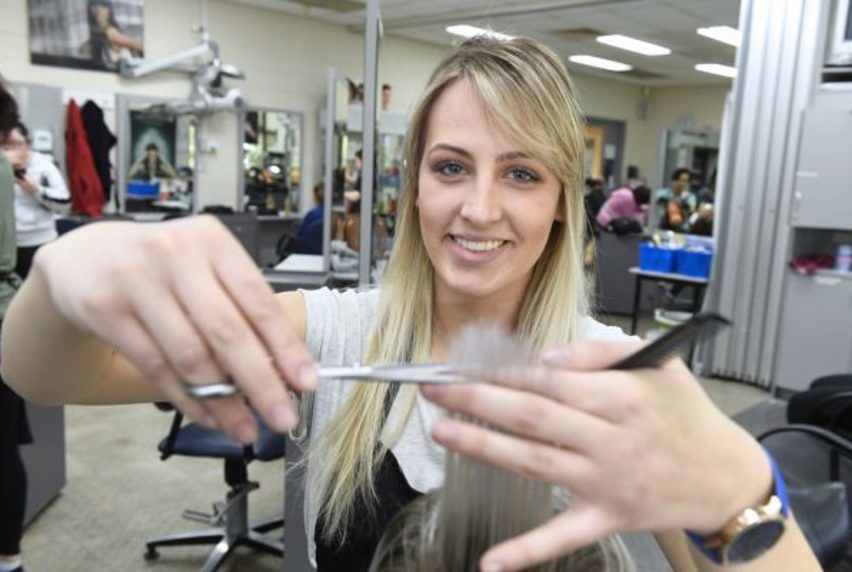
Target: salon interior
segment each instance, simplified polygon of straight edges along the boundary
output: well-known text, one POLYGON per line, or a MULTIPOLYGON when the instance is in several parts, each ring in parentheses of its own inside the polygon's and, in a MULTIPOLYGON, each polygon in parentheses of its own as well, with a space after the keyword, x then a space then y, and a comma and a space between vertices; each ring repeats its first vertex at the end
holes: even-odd
MULTIPOLYGON (((87 0, 3 0, 0 10, 0 71, 17 98, 32 150, 52 159, 69 184, 71 211, 55 218, 59 235, 83 225, 126 219, 148 223, 209 213, 232 231, 275 292, 303 288, 355 288, 381 284, 408 171, 403 157, 410 114, 436 64, 465 37, 482 33, 535 37, 557 52, 571 74, 585 118, 585 271, 595 318, 646 339, 660 338, 702 313, 715 312, 730 321, 729 326, 683 345, 682 356, 716 405, 783 458, 789 482, 808 491, 832 483, 821 506, 816 492, 807 518, 816 522, 808 536, 826 570, 852 570, 851 543, 852 465, 852 209, 852 114, 852 6, 848 0, 552 0, 545 2, 432 0, 113 0, 113 33, 90 35, 87 0), (72 117, 86 107, 99 113, 100 127, 110 134, 91 153, 102 183, 94 198, 69 170, 80 150, 68 133, 81 127, 72 117), (795 413, 789 404, 827 380, 847 388, 795 413), (139 41, 113 46, 116 30, 139 41)), ((285 434, 272 455, 227 460, 222 454, 174 450, 176 436, 187 428, 167 405, 77 406, 49 407, 28 403, 33 443, 21 447, 29 479, 23 548, 28 570, 209 570, 213 542, 147 544, 173 533, 269 519, 259 530, 265 540, 239 547, 221 562, 220 570, 308 570, 301 503, 303 482, 281 476, 302 454, 285 434)))

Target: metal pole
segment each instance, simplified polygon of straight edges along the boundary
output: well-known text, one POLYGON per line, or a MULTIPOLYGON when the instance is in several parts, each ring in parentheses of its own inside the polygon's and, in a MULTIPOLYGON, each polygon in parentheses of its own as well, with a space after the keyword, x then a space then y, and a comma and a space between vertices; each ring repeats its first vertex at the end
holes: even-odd
POLYGON ((327 74, 327 97, 324 129, 325 133, 324 150, 323 181, 324 190, 323 207, 323 272, 330 272, 330 249, 332 214, 333 177, 334 157, 336 86, 337 72, 335 68, 329 68, 327 74))
POLYGON ((377 85, 378 77, 378 53, 380 30, 380 21, 379 0, 367 0, 364 73, 363 130, 363 143, 362 150, 363 156, 360 221, 359 286, 368 285, 371 279, 372 255, 372 240, 374 191, 376 148, 377 85))

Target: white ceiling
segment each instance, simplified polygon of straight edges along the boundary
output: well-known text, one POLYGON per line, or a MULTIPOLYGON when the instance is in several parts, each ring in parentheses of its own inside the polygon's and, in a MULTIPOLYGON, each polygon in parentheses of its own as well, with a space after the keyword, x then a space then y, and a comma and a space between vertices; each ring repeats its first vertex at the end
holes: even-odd
MULTIPOLYGON (((514 0, 381 0, 381 14, 385 34, 445 45, 460 41, 444 30, 450 24, 469 24, 517 35, 529 36, 545 42, 564 57, 568 66, 576 71, 643 85, 687 85, 728 83, 726 79, 693 70, 696 63, 716 63, 735 65, 735 48, 695 34, 697 27, 716 25, 738 26, 739 0, 573 0, 530 2, 514 0), (666 56, 648 57, 601 44, 594 40, 600 34, 623 34, 670 48, 672 53, 666 56), (620 73, 600 71, 568 62, 566 57, 577 54, 588 54, 624 62, 635 67, 632 72, 620 73)), ((354 30, 363 30, 364 0, 231 0, 350 26, 354 30)))

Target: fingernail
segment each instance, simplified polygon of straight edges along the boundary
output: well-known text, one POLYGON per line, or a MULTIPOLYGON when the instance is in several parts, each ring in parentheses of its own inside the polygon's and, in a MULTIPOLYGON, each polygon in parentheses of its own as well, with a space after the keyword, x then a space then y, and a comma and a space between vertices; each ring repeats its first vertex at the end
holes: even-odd
POLYGON ((253 424, 249 421, 240 421, 233 429, 232 433, 234 438, 239 442, 245 445, 253 443, 256 439, 256 432, 253 424))
POLYGON ((296 418, 291 405, 285 402, 281 402, 276 404, 271 408, 270 413, 273 427, 278 431, 282 432, 290 430, 296 423, 296 418))
POLYGON ((499 563, 495 562, 489 562, 491 563, 484 564, 482 568, 482 572, 502 572, 506 569, 499 563))
POLYGON ((432 399, 436 399, 445 393, 446 387, 436 384, 430 384, 421 386, 421 393, 428 398, 432 399))
POLYGON ((570 362, 572 353, 570 347, 561 347, 557 348, 550 348, 541 352, 540 357, 544 365, 555 367, 565 366, 570 362))
POLYGON ((439 420, 433 425, 432 432, 434 438, 439 441, 450 442, 456 439, 458 434, 457 428, 451 420, 445 418, 439 420))
POLYGON ((318 385, 318 378, 314 366, 310 365, 305 365, 300 369, 299 376, 299 380, 303 390, 314 391, 318 385))

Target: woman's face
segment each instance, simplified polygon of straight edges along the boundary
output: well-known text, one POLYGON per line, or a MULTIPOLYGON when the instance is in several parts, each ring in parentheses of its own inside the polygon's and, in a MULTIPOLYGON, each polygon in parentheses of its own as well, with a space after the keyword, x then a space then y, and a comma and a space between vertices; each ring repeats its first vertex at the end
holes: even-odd
POLYGON ((110 8, 105 6, 100 5, 96 5, 91 7, 92 13, 95 21, 99 27, 107 27, 110 23, 110 8))
POLYGON ((3 151, 6 153, 7 159, 15 168, 21 168, 25 167, 30 158, 30 151, 29 144, 25 136, 15 127, 7 135, 3 143, 3 151))
POLYGON ((488 120, 481 100, 467 81, 462 80, 448 87, 434 104, 428 120, 426 141, 418 178, 419 191, 416 201, 423 240, 436 273, 435 293, 482 299, 497 294, 521 297, 528 283, 532 269, 545 247, 554 220, 564 220, 559 210, 561 183, 542 161, 526 156, 513 141, 488 120))

